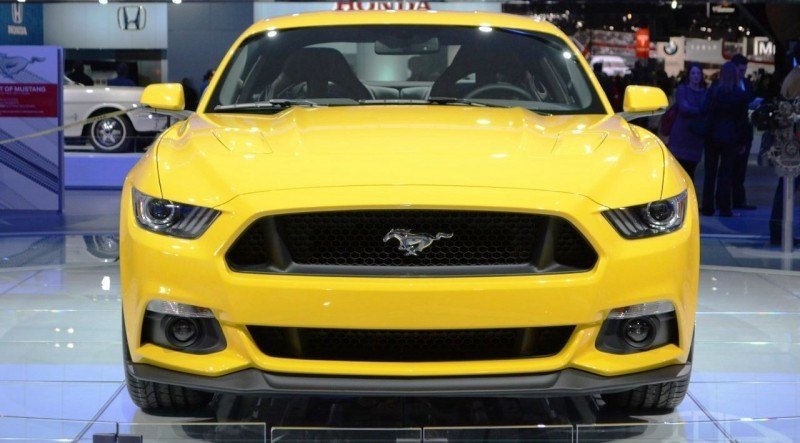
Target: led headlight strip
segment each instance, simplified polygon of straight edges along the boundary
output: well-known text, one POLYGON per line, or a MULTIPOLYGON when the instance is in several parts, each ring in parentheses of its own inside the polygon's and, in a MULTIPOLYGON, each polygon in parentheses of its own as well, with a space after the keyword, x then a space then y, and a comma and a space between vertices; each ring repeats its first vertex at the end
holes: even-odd
POLYGON ((153 232, 176 237, 191 239, 196 238, 203 234, 219 214, 220 212, 214 209, 173 202, 168 200, 152 197, 133 189, 133 201, 135 214, 139 226, 153 232))
POLYGON ((674 197, 645 204, 624 208, 605 210, 602 215, 612 224, 619 234, 626 238, 631 239, 645 238, 672 232, 680 228, 685 220, 687 196, 687 190, 674 197))

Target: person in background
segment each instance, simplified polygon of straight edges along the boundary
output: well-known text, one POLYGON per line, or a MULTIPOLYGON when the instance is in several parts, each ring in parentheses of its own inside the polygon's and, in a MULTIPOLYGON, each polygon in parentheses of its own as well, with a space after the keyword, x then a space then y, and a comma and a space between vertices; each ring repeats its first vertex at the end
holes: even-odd
POLYGON ((747 112, 750 99, 749 95, 739 87, 737 68, 733 62, 725 62, 720 71, 719 80, 707 93, 702 112, 707 113, 708 123, 708 137, 705 144, 705 172, 701 213, 709 217, 715 213, 715 203, 721 217, 732 217, 732 179, 735 160, 740 149, 747 140, 748 134, 745 126, 749 124, 747 112))
POLYGON ((127 63, 120 63, 117 67, 116 71, 118 75, 113 79, 109 80, 107 84, 110 86, 127 86, 131 87, 136 85, 128 76, 129 69, 127 63))
POLYGON ((212 78, 215 73, 215 70, 208 70, 204 75, 202 81, 200 91, 200 92, 201 97, 205 90, 209 85, 212 78))
MULTIPOLYGON (((781 245, 782 241, 783 209, 784 178, 778 178, 778 184, 774 195, 769 225, 770 235, 770 243, 773 245, 781 245)), ((795 66, 789 73, 784 80, 781 87, 780 94, 783 98, 789 100, 800 99, 800 66, 795 66)), ((800 186, 800 177, 796 177, 794 182, 795 194, 800 186)), ((793 243, 797 244, 799 240, 795 239, 793 243)))
MULTIPOLYGON (((732 181, 732 197, 734 209, 749 210, 756 210, 756 206, 747 203, 745 185, 746 174, 754 133, 752 125, 748 119, 744 124, 744 127, 746 136, 743 143, 738 152, 735 160, 732 181)), ((736 67, 737 72, 738 86, 748 97, 748 104, 755 99, 754 91, 750 82, 745 76, 747 69, 748 60, 743 54, 737 54, 732 57, 731 61, 736 67)))
POLYGON ((72 65, 72 71, 65 76, 74 82, 84 86, 93 86, 94 82, 91 77, 87 75, 84 71, 84 64, 80 61, 74 61, 72 65))
POLYGON ((185 104, 185 109, 191 111, 195 111, 197 107, 198 103, 198 96, 195 90, 192 86, 191 80, 188 78, 184 78, 180 81, 183 88, 185 104))
POLYGON ((614 96, 613 89, 613 84, 610 77, 602 71, 603 65, 600 61, 592 65, 593 71, 599 82, 602 89, 606 95, 610 101, 614 96))
POLYGON ((679 109, 669 135, 668 147, 693 181, 695 170, 702 157, 703 152, 704 140, 690 131, 689 128, 693 121, 697 120, 700 116, 707 92, 702 69, 699 64, 694 63, 689 66, 688 74, 677 88, 675 105, 679 109))

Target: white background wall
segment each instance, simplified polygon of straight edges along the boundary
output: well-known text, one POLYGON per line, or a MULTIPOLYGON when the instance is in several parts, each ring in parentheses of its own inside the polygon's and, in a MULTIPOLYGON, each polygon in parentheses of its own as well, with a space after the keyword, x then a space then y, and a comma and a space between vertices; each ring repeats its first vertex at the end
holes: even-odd
POLYGON ((62 46, 68 49, 167 49, 167 3, 142 3, 147 13, 145 29, 138 31, 120 29, 117 18, 118 9, 123 6, 137 6, 141 4, 125 3, 111 3, 104 5, 97 3, 49 3, 43 5, 44 44, 62 46))

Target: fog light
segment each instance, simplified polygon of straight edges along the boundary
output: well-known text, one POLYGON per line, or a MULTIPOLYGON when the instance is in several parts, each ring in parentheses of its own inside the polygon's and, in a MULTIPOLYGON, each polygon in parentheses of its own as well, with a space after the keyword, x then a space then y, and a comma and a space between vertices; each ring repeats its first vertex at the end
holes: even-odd
POLYGON ((612 309, 603 324, 596 340, 597 349, 606 352, 617 354, 628 354, 642 352, 670 344, 679 345, 678 337, 679 333, 675 306, 669 301, 664 300, 633 305, 612 309))
POLYGON ((623 325, 622 330, 624 338, 627 344, 635 348, 641 348, 649 346, 655 338, 657 330, 657 325, 655 321, 649 317, 637 318, 626 321, 623 325))
POLYGON ((195 320, 187 318, 174 318, 167 324, 167 337, 172 344, 179 347, 189 347, 197 340, 200 334, 199 326, 195 320))

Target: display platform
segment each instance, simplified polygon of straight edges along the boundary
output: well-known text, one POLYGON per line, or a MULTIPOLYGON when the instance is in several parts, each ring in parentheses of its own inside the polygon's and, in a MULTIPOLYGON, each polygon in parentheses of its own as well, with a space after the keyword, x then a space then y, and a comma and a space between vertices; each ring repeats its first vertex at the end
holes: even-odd
POLYGON ((800 272, 705 266, 701 275, 694 372, 687 399, 672 413, 630 417, 607 410, 601 403, 585 398, 532 399, 350 398, 220 398, 213 407, 193 417, 148 415, 134 406, 126 392, 121 361, 120 292, 115 235, 84 233, 80 235, 21 235, 0 237, 0 440, 55 441, 91 441, 95 435, 139 435, 147 441, 343 441, 440 442, 483 441, 800 441, 800 291, 800 272))

